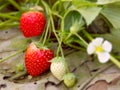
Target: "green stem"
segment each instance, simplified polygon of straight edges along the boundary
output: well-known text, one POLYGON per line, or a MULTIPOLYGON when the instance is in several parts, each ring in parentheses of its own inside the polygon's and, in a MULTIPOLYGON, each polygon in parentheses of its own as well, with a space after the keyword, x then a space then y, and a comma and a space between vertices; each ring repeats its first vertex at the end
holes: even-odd
POLYGON ((55 38, 56 36, 58 43, 59 41, 59 39, 55 30, 55 28, 52 16, 50 14, 51 25, 52 23, 52 29, 55 35, 55 38))
POLYGON ((52 12, 55 8, 59 3, 59 1, 56 1, 52 8, 52 12))
POLYGON ((7 28, 17 26, 19 25, 19 22, 13 22, 13 20, 9 19, 11 20, 7 20, 5 21, 0 23, 0 28, 3 28, 0 30, 5 30, 7 28))
POLYGON ((51 27, 49 27, 48 39, 49 41, 51 39, 51 35, 52 31, 51 27))
POLYGON ((55 28, 52 16, 51 14, 50 16, 52 27, 54 29, 52 29, 57 39, 59 45, 58 48, 57 52, 57 56, 59 56, 59 52, 60 50, 63 58, 64 56, 61 46, 62 43, 61 38, 60 40, 55 30, 55 28))
POLYGON ((58 11, 61 12, 63 3, 61 2, 63 1, 59 0, 58 11))
MULTIPOLYGON (((41 3, 44 5, 47 15, 49 15, 49 8, 43 0, 41 0, 41 3)), ((44 43, 43 38, 44 40, 45 30, 40 38, 39 42, 42 42, 43 41, 44 43)))
POLYGON ((66 37, 64 41, 68 40, 72 35, 72 33, 69 33, 67 37, 66 37))
MULTIPOLYGON (((64 58, 64 54, 62 48, 62 40, 63 40, 62 36, 58 36, 60 37, 58 49, 58 53, 60 49, 63 59, 64 58)), ((61 18, 62 19, 61 24, 61 32, 64 31, 64 20, 65 19, 61 18)), ((61 0, 59 1, 61 2, 61 0)), ((61 3, 59 4, 61 5, 61 3)))
POLYGON ((76 35, 85 45, 86 48, 88 45, 88 44, 81 36, 76 33, 73 34, 76 35))
POLYGON ((8 12, 5 14, 10 15, 16 15, 20 12, 16 11, 18 12, 8 12))
POLYGON ((1 26, 8 23, 12 22, 12 20, 7 20, 5 21, 0 23, 0 27, 1 26))
POLYGON ((84 49, 80 47, 70 44, 66 44, 69 46, 75 49, 82 50, 83 52, 84 49))
POLYGON ((26 70, 23 71, 18 73, 12 76, 9 80, 12 80, 19 79, 19 78, 28 74, 26 70))
MULTIPOLYGON (((53 33, 55 34, 55 38, 56 37, 59 44, 60 46, 60 41, 58 35, 57 37, 57 33, 56 33, 54 24, 53 19, 51 14, 50 17, 50 18, 52 26, 53 33)), ((59 55, 59 47, 58 45, 57 56, 59 55)))
POLYGON ((26 50, 26 48, 25 48, 23 49, 22 49, 6 57, 0 60, 0 62, 2 62, 18 54, 26 50))
POLYGON ((5 18, 13 19, 14 20, 19 20, 19 18, 17 17, 6 14, 0 13, 0 17, 5 18))
POLYGON ((116 66, 120 68, 120 62, 115 58, 114 58, 111 54, 110 59, 116 66))
MULTIPOLYGON (((57 40, 59 45, 57 51, 57 55, 55 56, 59 56, 59 51, 61 51, 61 54, 63 58, 64 56, 61 44, 62 44, 62 37, 59 38, 55 29, 53 18, 52 13, 53 15, 52 11, 48 5, 43 1, 42 2, 46 9, 46 11, 48 14, 49 15, 51 24, 52 30, 57 40)), ((64 28, 63 26, 62 28, 64 28)))
POLYGON ((36 0, 35 6, 36 5, 37 6, 38 5, 40 0, 36 0))
POLYGON ((60 18, 61 19, 62 19, 62 15, 61 17, 58 13, 57 15, 57 12, 52 12, 52 14, 60 18))
POLYGON ((40 42, 42 42, 44 38, 45 30, 44 31, 40 37, 39 43, 40 42))
MULTIPOLYGON (((46 10, 49 15, 51 23, 52 29, 53 32, 60 46, 60 40, 55 30, 54 21, 53 22, 52 12, 48 5, 43 1, 42 2, 43 4, 46 8, 46 10)), ((58 47, 57 53, 57 57, 59 55, 59 51, 58 53, 59 49, 58 47)), ((63 55, 62 48, 60 49, 61 51, 62 56, 63 55)))
POLYGON ((49 5, 51 6, 52 4, 51 0, 48 0, 49 5))
POLYGON ((71 9, 68 9, 64 15, 63 18, 64 20, 67 15, 69 13, 74 10, 71 9))
POLYGON ((15 23, 2 23, 1 22, 0 27, 3 27, 8 26, 6 27, 18 26, 20 24, 17 22, 13 22, 15 23))
POLYGON ((64 31, 64 21, 68 13, 72 11, 71 9, 68 9, 64 15, 62 19, 61 24, 62 29, 60 30, 64 31))
POLYGON ((7 6, 9 4, 7 3, 3 4, 5 5, 0 6, 0 10, 1 10, 7 6))
MULTIPOLYGON (((81 46, 86 47, 84 46, 85 44, 83 42, 77 39, 73 41, 81 46)), ((85 49, 86 49, 86 48, 85 47, 85 49)))
POLYGON ((50 20, 48 20, 47 28, 46 29, 45 36, 43 42, 43 46, 45 44, 47 37, 49 29, 50 24, 50 20))
POLYGON ((91 42, 93 40, 92 36, 85 30, 82 30, 82 32, 86 35, 84 36, 88 36, 87 37, 91 42))
POLYGON ((20 11, 22 11, 21 7, 13 0, 7 0, 20 11))
POLYGON ((60 38, 59 44, 57 52, 58 54, 60 50, 61 52, 61 54, 64 59, 64 54, 62 48, 62 38, 60 38))

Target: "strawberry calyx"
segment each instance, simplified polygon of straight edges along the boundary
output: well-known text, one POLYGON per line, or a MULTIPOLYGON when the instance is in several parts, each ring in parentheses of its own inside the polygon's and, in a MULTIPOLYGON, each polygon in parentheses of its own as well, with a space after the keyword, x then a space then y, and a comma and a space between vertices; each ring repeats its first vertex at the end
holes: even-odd
POLYGON ((39 42, 33 42, 36 46, 37 48, 45 50, 48 50, 48 48, 39 42))
POLYGON ((65 64, 65 59, 62 57, 55 57, 49 62, 64 62, 65 64))
POLYGON ((83 28, 81 27, 85 24, 81 21, 75 20, 75 21, 71 27, 70 28, 70 33, 73 34, 77 33, 83 28))

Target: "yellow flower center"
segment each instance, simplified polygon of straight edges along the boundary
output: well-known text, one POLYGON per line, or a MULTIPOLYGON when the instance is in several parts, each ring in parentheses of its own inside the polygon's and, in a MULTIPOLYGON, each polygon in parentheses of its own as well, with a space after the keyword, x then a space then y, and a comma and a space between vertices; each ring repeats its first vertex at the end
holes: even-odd
POLYGON ((103 48, 101 46, 97 46, 96 48, 96 52, 103 52, 103 48))

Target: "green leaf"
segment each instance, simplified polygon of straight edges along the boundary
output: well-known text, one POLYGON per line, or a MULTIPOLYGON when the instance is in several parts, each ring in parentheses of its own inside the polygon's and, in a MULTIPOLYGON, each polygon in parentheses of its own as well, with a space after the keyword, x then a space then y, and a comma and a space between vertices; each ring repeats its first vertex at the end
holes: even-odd
POLYGON ((87 24, 87 25, 91 24, 94 19, 98 16, 102 8, 100 7, 85 7, 83 8, 79 8, 78 10, 82 15, 84 17, 87 24))
POLYGON ((97 4, 107 4, 112 3, 119 2, 120 0, 97 0, 97 4))
POLYGON ((117 29, 118 28, 120 28, 120 3, 115 3, 117 4, 111 4, 106 6, 101 12, 101 13, 113 26, 113 27, 117 29))
POLYGON ((120 29, 116 30, 112 30, 111 34, 108 34, 102 35, 103 37, 112 43, 113 49, 115 51, 120 52, 120 41, 119 43, 120 39, 120 29))
POLYGON ((78 8, 86 6, 96 6, 96 4, 92 2, 85 0, 72 0, 72 4, 76 7, 78 8))

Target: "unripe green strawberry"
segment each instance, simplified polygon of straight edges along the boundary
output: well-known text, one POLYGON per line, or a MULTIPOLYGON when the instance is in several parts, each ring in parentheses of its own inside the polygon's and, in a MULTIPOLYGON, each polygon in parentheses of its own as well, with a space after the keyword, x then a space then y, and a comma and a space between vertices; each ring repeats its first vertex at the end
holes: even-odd
POLYGON ((51 62, 52 62, 50 68, 50 69, 52 73, 57 79, 61 81, 62 79, 63 81, 63 76, 67 73, 68 69, 67 65, 64 58, 60 57, 56 57, 54 58, 53 58, 51 62))
POLYGON ((19 71, 23 71, 24 69, 24 65, 22 64, 18 64, 16 65, 16 69, 19 73, 19 71))
POLYGON ((76 78, 74 74, 72 73, 68 73, 64 75, 63 80, 64 78, 64 83, 67 87, 71 87, 74 86, 75 82, 76 82, 76 78))

